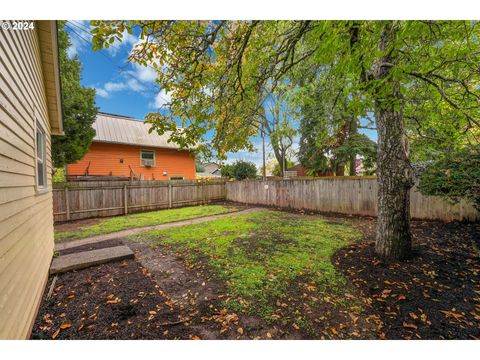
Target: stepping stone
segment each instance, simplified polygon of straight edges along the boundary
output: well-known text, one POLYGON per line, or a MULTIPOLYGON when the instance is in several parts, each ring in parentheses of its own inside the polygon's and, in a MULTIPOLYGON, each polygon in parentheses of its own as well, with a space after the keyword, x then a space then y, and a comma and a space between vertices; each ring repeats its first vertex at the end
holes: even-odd
POLYGON ((110 262, 117 261, 129 258, 133 258, 134 254, 128 246, 122 245, 123 246, 118 246, 70 254, 57 257, 53 259, 50 269, 50 274, 54 274, 86 268, 92 266, 110 262))

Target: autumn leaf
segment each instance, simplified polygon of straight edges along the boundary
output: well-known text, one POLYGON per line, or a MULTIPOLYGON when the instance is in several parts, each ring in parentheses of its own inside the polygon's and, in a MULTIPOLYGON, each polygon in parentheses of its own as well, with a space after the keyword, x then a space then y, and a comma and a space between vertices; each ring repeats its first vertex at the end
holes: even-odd
POLYGON ((65 323, 61 325, 60 328, 61 329, 67 329, 71 327, 72 325, 69 323, 65 323))
POLYGON ((447 318, 452 317, 458 320, 459 319, 465 317, 462 314, 456 313, 449 311, 445 311, 441 310, 440 312, 441 312, 446 315, 447 318))
POLYGON ((191 340, 200 340, 202 339, 198 336, 191 336, 191 340))
POLYGON ((411 329, 417 330, 418 328, 415 324, 404 322, 403 323, 403 327, 411 329))
POLYGON ((52 340, 53 340, 57 337, 60 332, 60 328, 56 330, 52 335, 52 340))
POLYGON ((244 333, 244 332, 243 328, 239 327, 237 330, 237 332, 241 335, 245 334, 244 333))
POLYGON ((297 324, 294 323, 292 326, 297 330, 301 329, 300 328, 297 324))

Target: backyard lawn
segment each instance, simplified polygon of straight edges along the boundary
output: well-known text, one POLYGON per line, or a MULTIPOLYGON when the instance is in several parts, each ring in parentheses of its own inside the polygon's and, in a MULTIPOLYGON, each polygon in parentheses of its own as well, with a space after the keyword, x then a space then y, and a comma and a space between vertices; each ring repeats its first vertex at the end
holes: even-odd
MULTIPOLYGON (((141 232, 131 236, 98 243, 107 248, 124 243, 134 251, 135 259, 119 261, 61 274, 50 278, 32 334, 32 338, 52 339, 480 339, 480 260, 473 244, 478 244, 479 224, 412 221, 412 231, 415 242, 415 257, 400 263, 384 263, 374 255, 376 219, 372 218, 338 217, 251 208, 249 212, 196 224, 141 232)), ((147 224, 201 214, 231 211, 232 207, 206 206, 163 211, 129 216, 155 220, 147 224)), ((60 256, 85 250, 86 245, 59 252, 60 256)), ((100 223, 123 219, 119 217, 101 221, 92 229, 104 234, 100 223)), ((128 227, 124 222, 114 230, 128 227)))
POLYGON ((309 296, 307 301, 311 301, 320 295, 334 295, 345 286, 345 278, 336 271, 331 261, 332 256, 338 249, 359 238, 361 234, 350 226, 339 223, 333 223, 319 218, 303 217, 298 215, 267 210, 260 211, 231 218, 219 219, 206 223, 181 227, 173 229, 155 230, 130 237, 131 240, 142 242, 154 247, 161 246, 182 255, 189 267, 203 265, 210 271, 215 279, 224 281, 226 285, 226 297, 223 303, 228 309, 256 315, 268 321, 282 318, 296 325, 307 324, 309 320, 306 314, 295 313, 283 314, 283 307, 276 306, 292 298, 296 298, 306 290, 309 296))
POLYGON ((128 229, 156 225, 171 222, 196 218, 205 216, 221 214, 239 210, 234 206, 211 205, 204 206, 196 206, 140 213, 97 220, 85 220, 71 223, 61 224, 55 227, 55 241, 72 240, 115 232, 128 229), (78 226, 77 224, 87 223, 88 225, 78 226))

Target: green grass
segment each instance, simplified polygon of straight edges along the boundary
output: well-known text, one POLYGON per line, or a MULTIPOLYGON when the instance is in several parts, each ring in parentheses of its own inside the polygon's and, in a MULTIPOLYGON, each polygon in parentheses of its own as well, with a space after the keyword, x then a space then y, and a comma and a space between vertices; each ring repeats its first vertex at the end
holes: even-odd
POLYGON ((115 217, 104 219, 96 224, 82 227, 76 231, 55 231, 55 241, 78 239, 98 235, 110 233, 128 229, 154 225, 212 215, 226 213, 238 210, 233 207, 227 207, 219 205, 207 205, 205 206, 197 206, 155 211, 115 217))
POLYGON ((320 294, 331 294, 345 286, 345 280, 341 274, 336 271, 331 261, 332 254, 361 235, 349 225, 328 222, 323 219, 267 210, 261 211, 189 226, 145 232, 129 237, 133 240, 146 243, 152 246, 164 246, 181 254, 192 267, 206 262, 206 267, 211 270, 217 279, 225 281, 228 299, 225 305, 234 310, 254 313, 268 319, 275 312, 275 302, 294 293, 293 287, 307 282, 316 288, 320 294))

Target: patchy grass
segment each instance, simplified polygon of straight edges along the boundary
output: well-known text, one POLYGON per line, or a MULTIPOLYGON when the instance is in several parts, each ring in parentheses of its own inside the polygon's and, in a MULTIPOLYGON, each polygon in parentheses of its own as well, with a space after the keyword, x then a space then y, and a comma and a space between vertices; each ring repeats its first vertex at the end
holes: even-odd
POLYGON ((55 241, 78 239, 98 235, 115 232, 127 229, 155 225, 183 220, 236 211, 238 208, 218 205, 208 205, 204 206, 197 206, 147 212, 115 217, 104 219, 95 224, 81 227, 76 231, 55 231, 55 241))
POLYGON ((293 298, 302 298, 302 291, 310 291, 313 299, 317 296, 329 296, 340 290, 346 283, 344 277, 336 271, 330 259, 336 251, 361 235, 349 225, 329 222, 322 219, 268 210, 262 210, 257 212, 195 225, 147 232, 130 237, 131 240, 147 243, 153 246, 164 246, 181 255, 190 266, 204 265, 213 272, 214 278, 225 281, 227 294, 224 305, 232 310, 258 315, 267 320, 275 319, 275 311, 283 302, 293 298), (299 283, 308 289, 298 288, 299 283))

